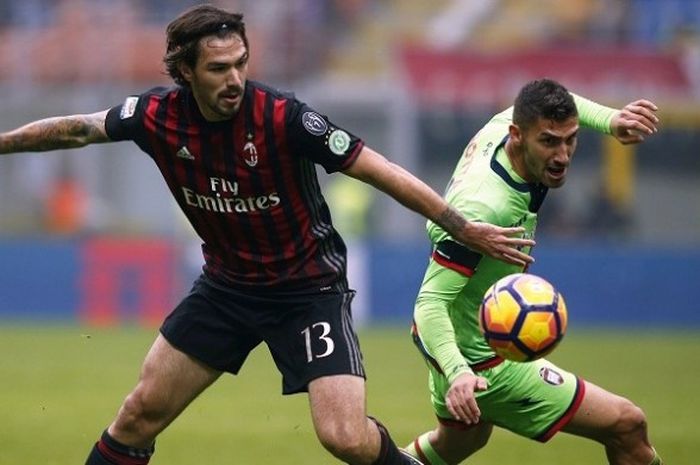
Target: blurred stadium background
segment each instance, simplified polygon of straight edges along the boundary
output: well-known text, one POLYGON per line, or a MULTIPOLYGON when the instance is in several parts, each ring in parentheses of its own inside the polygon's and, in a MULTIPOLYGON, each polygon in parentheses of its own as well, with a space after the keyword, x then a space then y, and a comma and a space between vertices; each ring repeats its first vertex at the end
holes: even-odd
MULTIPOLYGON (((615 107, 641 97, 652 99, 661 107, 662 131, 639 148, 629 149, 584 130, 573 170, 565 188, 551 193, 542 214, 533 271, 555 281, 570 301, 573 323, 683 326, 700 324, 692 291, 700 279, 700 0, 575 0, 563 5, 553 0, 382 0, 237 0, 213 2, 246 13, 252 48, 252 77, 295 92, 297 96, 365 138, 368 143, 442 191, 465 144, 490 114, 510 104, 518 88, 528 79, 545 76, 559 79, 571 90, 615 107)), ((132 144, 121 143, 48 154, 27 154, 0 158, 0 318, 87 321, 104 324, 125 320, 159 321, 202 266, 197 244, 151 161, 132 144)), ((35 119, 52 115, 97 111, 120 103, 126 95, 169 82, 161 68, 165 24, 193 1, 63 0, 1 0, 0 5, 0 129, 7 130, 35 119)), ((341 176, 322 177, 337 226, 351 245, 352 284, 361 292, 355 309, 359 322, 407 322, 428 251, 423 220, 383 196, 341 176)))
MULTIPOLYGON (((590 328, 578 342, 575 335, 554 354, 607 385, 614 382, 624 393, 638 389, 654 420, 668 427, 658 436, 677 463, 691 463, 697 456, 695 416, 683 401, 694 395, 700 351, 697 295, 700 273, 700 0, 335 0, 230 0, 211 3, 245 12, 251 43, 252 77, 289 90, 362 138, 441 192, 466 142, 493 112, 508 106, 524 81, 544 76, 558 79, 573 91, 614 107, 644 96, 660 105, 661 132, 638 148, 625 148, 585 130, 565 188, 551 192, 541 215, 533 272, 549 278, 565 294, 570 310, 570 334, 590 328), (616 371, 620 366, 654 378, 639 385, 616 371), (612 352, 620 362, 606 371, 600 361, 612 352), (658 359, 648 359, 651 344, 658 359)), ((132 144, 120 143, 48 154, 0 156, 0 350, 24 354, 0 361, 0 445, 0 463, 80 463, 93 437, 112 415, 103 404, 115 407, 130 385, 156 325, 187 289, 201 267, 198 242, 184 222, 153 163, 132 144), (59 455, 34 447, 28 432, 57 438, 59 455), (77 395, 83 399, 75 412, 62 400, 77 395), (115 356, 109 378, 99 368, 115 356)), ((0 0, 0 131, 46 116, 93 112, 118 104, 128 95, 170 82, 161 69, 165 25, 193 1, 177 0, 0 0)), ((351 283, 359 292, 355 314, 367 334, 370 372, 380 383, 414 386, 416 391, 378 393, 372 404, 405 441, 425 426, 428 415, 421 364, 406 338, 400 338, 408 323, 429 250, 422 220, 381 195, 343 176, 321 176, 334 219, 350 246, 351 283), (387 357, 399 371, 387 371, 381 364, 387 357)), ((206 400, 230 399, 218 388, 163 440, 172 451, 158 460, 171 464, 204 450, 216 452, 201 463, 226 463, 227 451, 216 451, 230 426, 206 400), (201 435, 191 451, 180 446, 193 431, 201 435)), ((231 434, 250 439, 252 450, 270 456, 268 443, 254 444, 264 432, 290 433, 275 444, 301 464, 309 452, 330 463, 319 447, 299 451, 289 444, 312 435, 302 403, 287 411, 261 402, 248 416, 251 427, 231 434)), ((532 448, 523 462, 523 442, 513 449, 505 442, 504 454, 484 463, 554 463, 561 449, 532 448)), ((579 464, 601 459, 577 445, 579 464)), ((277 380, 268 361, 266 371, 275 393, 277 380)), ((275 455, 265 463, 290 463, 275 455)), ((244 384, 241 393, 260 388, 244 384)))

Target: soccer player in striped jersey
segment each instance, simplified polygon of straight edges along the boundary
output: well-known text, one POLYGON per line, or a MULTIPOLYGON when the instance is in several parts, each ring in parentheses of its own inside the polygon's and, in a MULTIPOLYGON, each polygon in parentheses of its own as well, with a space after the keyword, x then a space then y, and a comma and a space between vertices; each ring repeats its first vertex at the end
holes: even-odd
POLYGON ((155 438, 203 391, 225 372, 237 374, 251 350, 261 343, 267 344, 282 375, 284 394, 308 392, 312 420, 319 440, 335 457, 352 464, 414 464, 418 461, 397 448, 384 427, 365 413, 365 371, 349 308, 354 294, 346 279, 346 247, 333 225, 315 173, 315 163, 329 172, 342 172, 382 190, 407 207, 440 225, 458 242, 506 262, 523 265, 532 259, 519 249, 535 243, 521 236, 523 229, 470 222, 421 181, 365 145, 363 141, 291 95, 247 79, 250 52, 242 16, 203 4, 185 12, 168 25, 165 64, 176 85, 127 97, 122 104, 98 113, 51 118, 37 121, 0 135, 0 153, 55 150, 130 139, 154 160, 172 194, 202 240, 205 263, 202 274, 189 293, 161 325, 160 332, 145 359, 139 381, 88 456, 87 465, 145 465, 153 454, 155 438))
MULTIPOLYGON (((495 425, 525 437, 544 442, 560 430, 597 441, 604 445, 609 463, 615 465, 660 465, 661 461, 647 438, 646 418, 642 410, 631 402, 561 369, 544 359, 522 363, 502 359, 490 349, 479 330, 478 309, 486 289, 501 277, 524 270, 523 266, 499 262, 455 241, 437 224, 429 221, 428 230, 433 246, 433 253, 416 301, 412 331, 414 341, 427 362, 432 403, 438 422, 436 429, 418 437, 405 449, 427 465, 457 464, 485 445, 495 425)), ((580 124, 614 136, 624 144, 637 143, 657 131, 656 105, 646 100, 638 100, 617 111, 572 94, 555 81, 543 79, 527 83, 517 96, 514 106, 494 116, 471 140, 459 160, 445 194, 449 203, 474 221, 483 221, 506 226, 524 226, 527 237, 534 237, 538 212, 549 189, 563 186, 576 146, 580 124)))

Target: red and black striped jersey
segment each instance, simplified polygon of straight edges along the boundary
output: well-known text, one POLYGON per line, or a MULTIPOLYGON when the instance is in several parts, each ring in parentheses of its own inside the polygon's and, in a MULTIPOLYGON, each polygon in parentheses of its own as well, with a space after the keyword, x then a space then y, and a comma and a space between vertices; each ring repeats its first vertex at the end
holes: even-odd
POLYGON ((109 110, 106 120, 106 132, 112 140, 132 140, 155 161, 173 195, 203 242, 204 272, 216 282, 233 287, 264 287, 271 291, 302 291, 325 288, 346 289, 346 247, 331 222, 331 217, 317 178, 315 164, 321 164, 328 173, 347 169, 361 152, 363 141, 336 125, 291 94, 283 93, 255 81, 248 81, 240 110, 232 119, 221 122, 209 122, 203 118, 189 87, 155 88, 140 95, 128 97, 124 103, 109 110))

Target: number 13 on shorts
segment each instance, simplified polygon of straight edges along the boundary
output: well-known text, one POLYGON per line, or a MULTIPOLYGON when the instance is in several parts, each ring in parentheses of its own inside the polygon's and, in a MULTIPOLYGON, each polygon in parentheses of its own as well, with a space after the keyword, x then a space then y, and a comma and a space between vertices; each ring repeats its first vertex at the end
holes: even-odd
POLYGON ((306 349, 307 361, 309 364, 315 359, 323 358, 332 354, 335 349, 335 344, 333 340, 329 335, 331 331, 331 326, 329 322, 322 321, 312 324, 300 332, 303 335, 306 349))

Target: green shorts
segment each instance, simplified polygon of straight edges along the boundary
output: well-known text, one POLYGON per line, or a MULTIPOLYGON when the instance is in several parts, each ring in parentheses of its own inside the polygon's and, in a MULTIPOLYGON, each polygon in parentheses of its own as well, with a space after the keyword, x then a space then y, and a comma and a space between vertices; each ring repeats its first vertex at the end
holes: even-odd
MULTIPOLYGON (((505 360, 500 364, 476 373, 488 380, 488 389, 475 394, 481 412, 482 421, 488 422, 530 439, 546 442, 570 420, 580 405, 584 395, 585 383, 574 375, 562 370, 543 358, 532 362, 522 363, 505 360)), ((434 367, 430 367, 430 388, 433 407, 440 422, 448 426, 459 427, 468 427, 464 423, 455 421, 445 405, 445 395, 449 387, 446 377, 437 371, 434 367)))

